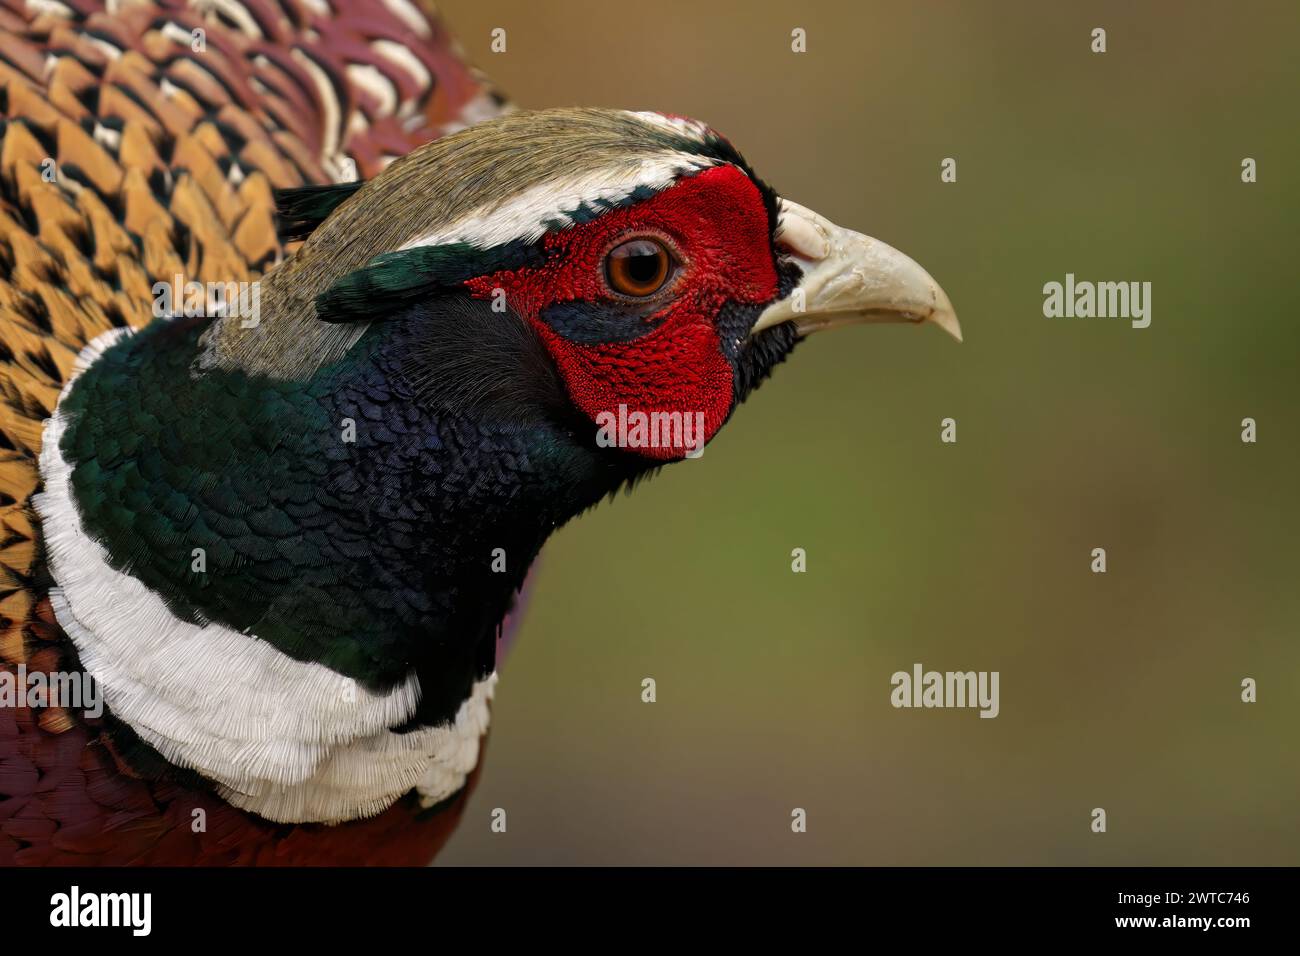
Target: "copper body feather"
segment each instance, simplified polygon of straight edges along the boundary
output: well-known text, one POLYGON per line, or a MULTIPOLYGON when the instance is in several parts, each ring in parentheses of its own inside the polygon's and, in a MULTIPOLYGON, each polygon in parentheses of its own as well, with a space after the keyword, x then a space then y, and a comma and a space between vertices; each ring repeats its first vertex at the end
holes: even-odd
MULTIPOLYGON (((283 256, 275 231, 273 188, 374 176, 390 158, 499 111, 501 100, 466 62, 436 16, 412 0, 230 0, 101 3, 90 0, 0 0, 0 669, 55 672, 77 667, 75 651, 50 612, 39 527, 28 502, 40 483, 37 465, 42 429, 82 347, 105 330, 149 320, 153 285, 179 274, 205 282, 253 279, 283 256)), ((459 820, 468 788, 438 812, 424 812, 410 796, 374 818, 336 826, 277 825, 232 808, 213 795, 134 772, 117 759, 108 726, 65 709, 0 706, 0 865, 173 864, 427 864, 459 820)))

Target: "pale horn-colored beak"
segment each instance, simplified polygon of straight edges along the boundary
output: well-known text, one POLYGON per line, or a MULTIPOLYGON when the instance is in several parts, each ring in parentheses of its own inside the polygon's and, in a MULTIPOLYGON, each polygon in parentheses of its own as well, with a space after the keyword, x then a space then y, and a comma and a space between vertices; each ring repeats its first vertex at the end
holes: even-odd
POLYGON ((917 262, 883 242, 836 225, 801 205, 782 199, 776 240, 779 246, 804 273, 791 294, 767 307, 759 316, 749 335, 791 320, 801 335, 842 325, 875 322, 933 322, 960 342, 963 336, 952 304, 936 281, 917 262))

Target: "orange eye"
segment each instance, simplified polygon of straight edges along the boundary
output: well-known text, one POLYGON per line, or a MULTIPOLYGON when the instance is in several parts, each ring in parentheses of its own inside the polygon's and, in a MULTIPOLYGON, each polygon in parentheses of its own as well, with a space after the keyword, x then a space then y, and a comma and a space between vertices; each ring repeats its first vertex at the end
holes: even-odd
POLYGON ((611 289, 618 294, 634 298, 645 298, 660 290, 668 279, 673 259, 663 244, 652 238, 637 238, 622 243, 608 253, 605 262, 606 279, 611 289))

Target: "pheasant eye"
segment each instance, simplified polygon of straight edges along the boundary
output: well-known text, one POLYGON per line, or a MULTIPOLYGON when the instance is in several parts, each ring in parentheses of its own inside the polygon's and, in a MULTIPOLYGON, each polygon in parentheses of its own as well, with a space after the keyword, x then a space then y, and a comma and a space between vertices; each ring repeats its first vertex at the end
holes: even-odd
POLYGON ((653 238, 639 238, 624 242, 608 252, 605 263, 606 279, 610 288, 616 293, 633 298, 645 298, 660 290, 668 279, 673 259, 663 244, 653 238))

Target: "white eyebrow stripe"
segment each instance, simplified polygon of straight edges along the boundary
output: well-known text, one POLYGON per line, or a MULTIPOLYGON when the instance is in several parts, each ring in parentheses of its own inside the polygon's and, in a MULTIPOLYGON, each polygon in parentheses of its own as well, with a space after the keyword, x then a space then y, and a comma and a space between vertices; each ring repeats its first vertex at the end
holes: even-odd
POLYGON ((718 164, 714 160, 683 152, 666 152, 655 157, 642 160, 638 165, 592 171, 578 176, 553 178, 537 184, 500 203, 479 206, 458 219, 415 237, 404 244, 401 250, 461 242, 488 249, 518 239, 534 241, 555 227, 555 222, 569 220, 569 214, 584 204, 622 202, 642 187, 659 191, 669 186, 684 174, 718 164))
POLYGON ((672 133, 703 144, 710 130, 708 125, 700 121, 686 117, 676 116, 670 116, 654 111, 626 111, 643 121, 672 133))

